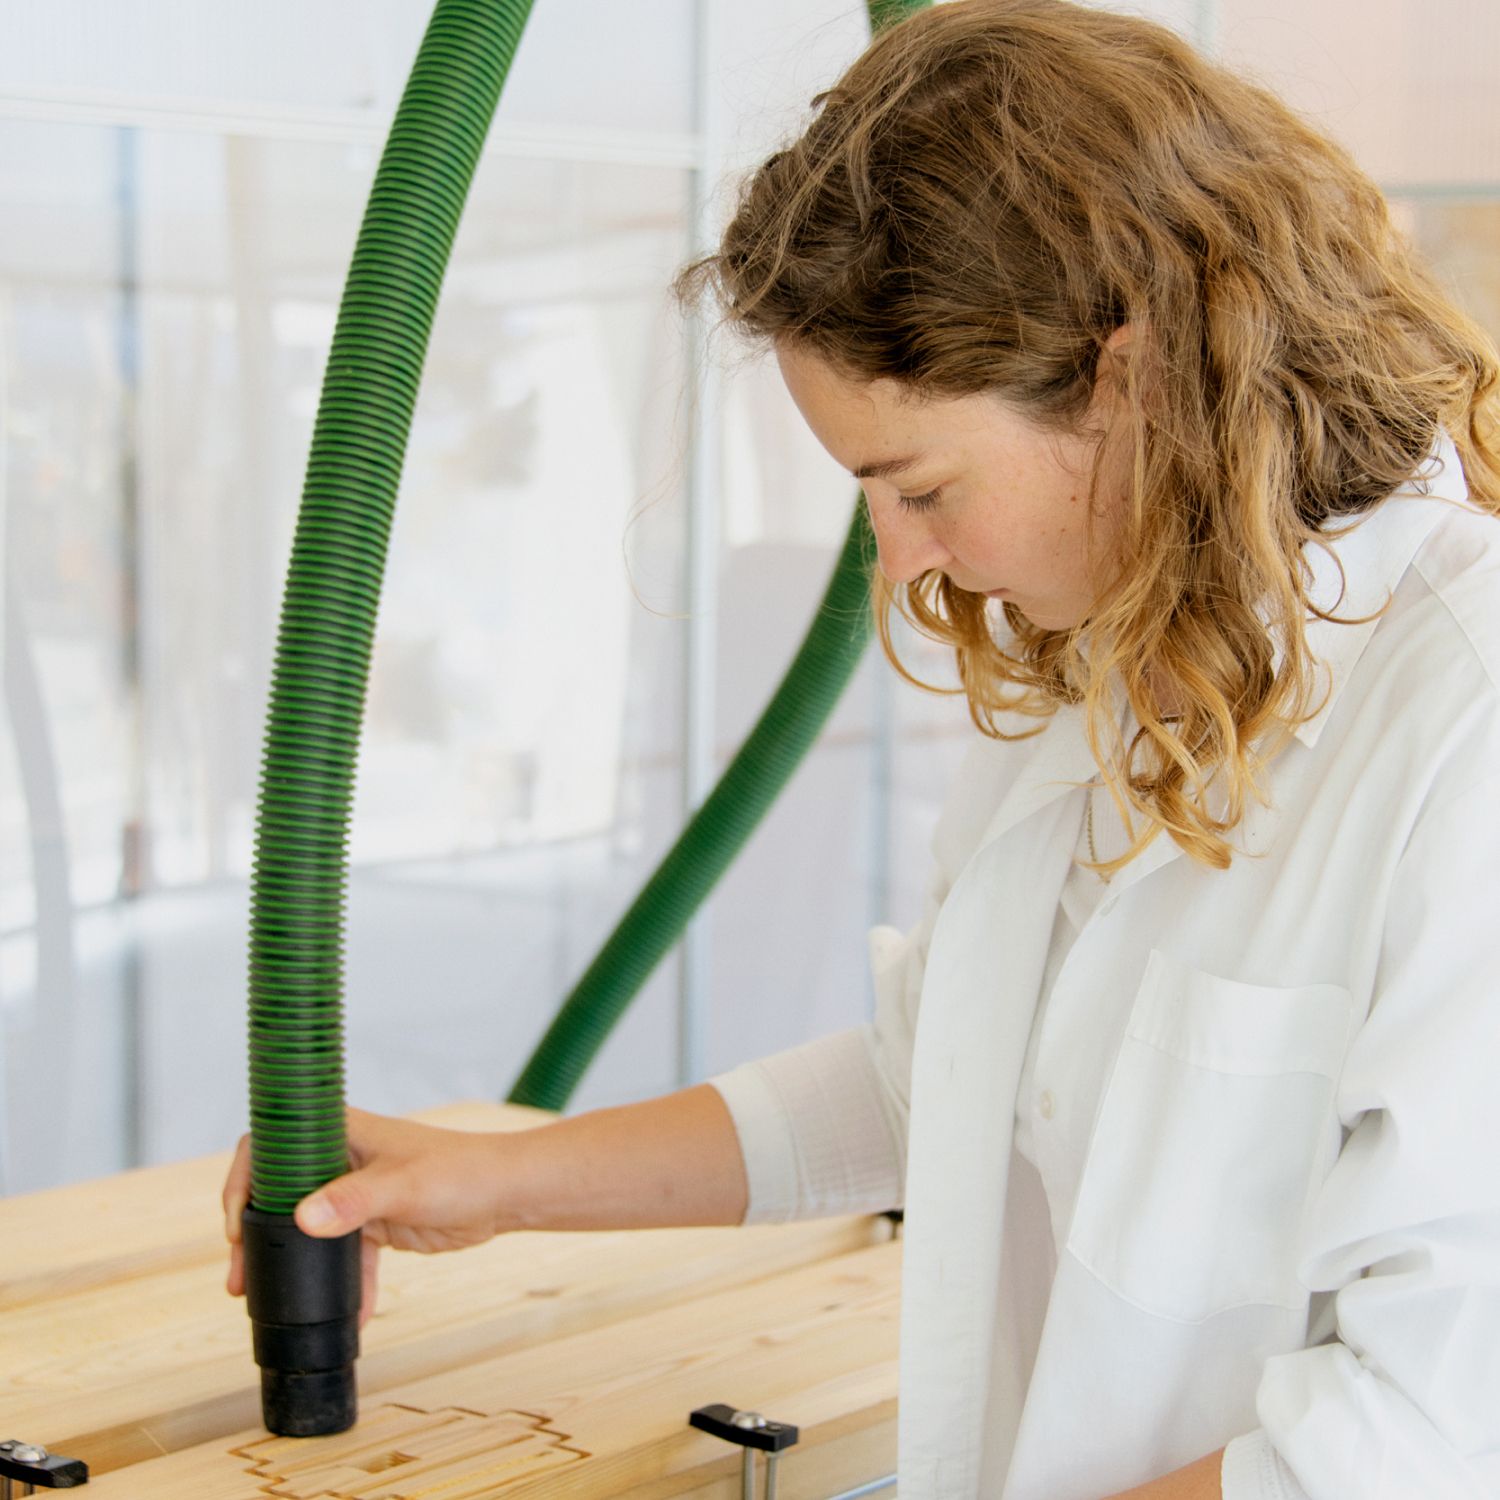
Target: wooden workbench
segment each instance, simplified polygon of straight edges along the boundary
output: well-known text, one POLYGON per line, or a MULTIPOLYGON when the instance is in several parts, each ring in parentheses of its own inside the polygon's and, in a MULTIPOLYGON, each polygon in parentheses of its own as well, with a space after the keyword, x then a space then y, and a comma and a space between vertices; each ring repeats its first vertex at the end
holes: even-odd
MULTIPOLYGON (((800 1441, 780 1461, 780 1500, 819 1500, 894 1471, 899 1244, 882 1215, 760 1227, 508 1234, 472 1250, 430 1257, 384 1251, 378 1311, 362 1335, 360 1423, 348 1433, 324 1439, 275 1439, 260 1426, 259 1383, 243 1301, 224 1292, 227 1257, 219 1199, 228 1153, 0 1201, 0 1432, 88 1462, 96 1500, 455 1500, 682 1496, 739 1498, 740 1450, 686 1425, 691 1409, 719 1401, 800 1427, 800 1441)), ((554 1117, 519 1105, 461 1104, 417 1116, 456 1129, 526 1129, 554 1117)))

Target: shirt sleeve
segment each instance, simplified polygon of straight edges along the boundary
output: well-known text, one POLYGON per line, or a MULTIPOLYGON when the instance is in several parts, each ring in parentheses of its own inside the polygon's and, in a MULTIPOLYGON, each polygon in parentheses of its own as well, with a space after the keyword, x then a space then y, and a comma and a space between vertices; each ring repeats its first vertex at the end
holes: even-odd
POLYGON ((750 1192, 744 1224, 777 1223, 856 1212, 879 1212, 899 1205, 901 1151, 889 1132, 869 1054, 867 1028, 856 1028, 826 1036, 767 1058, 757 1059, 708 1080, 722 1095, 734 1121, 744 1159, 750 1192))
POLYGON ((1262 1428, 1236 1438, 1226 1445, 1220 1473, 1223 1500, 1308 1500, 1307 1494, 1270 1442, 1262 1428))
POLYGON ((1494 1111, 1500 1070, 1500 914, 1496 903, 1500 831, 1500 777, 1493 776, 1422 816, 1395 872, 1370 1012, 1350 1048, 1336 1097, 1348 1138, 1312 1205, 1301 1279, 1313 1290, 1334 1291, 1335 1333, 1322 1344, 1267 1359, 1256 1394, 1260 1428, 1228 1444, 1222 1471, 1224 1500, 1495 1500, 1500 1494, 1500 1136, 1494 1111))
POLYGON ((738 1134, 750 1190, 744 1224, 775 1223, 853 1213, 882 1212, 903 1206, 912 1050, 926 952, 946 881, 935 876, 923 920, 906 936, 889 927, 874 928, 869 936, 876 1009, 873 1022, 812 1041, 708 1078, 725 1100, 738 1134))

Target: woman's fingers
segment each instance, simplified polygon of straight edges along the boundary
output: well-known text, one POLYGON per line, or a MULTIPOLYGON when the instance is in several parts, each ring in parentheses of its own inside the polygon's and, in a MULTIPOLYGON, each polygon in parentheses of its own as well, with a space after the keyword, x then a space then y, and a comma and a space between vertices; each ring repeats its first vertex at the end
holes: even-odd
MULTIPOLYGON (((330 1239, 362 1231, 369 1245, 361 1268, 371 1310, 374 1306, 376 1247, 386 1244, 426 1252, 455 1249, 484 1241, 498 1231, 487 1199, 493 1152, 476 1136, 348 1108, 346 1112, 349 1170, 306 1195, 295 1207, 293 1221, 305 1235, 330 1239)), ((245 1285, 240 1220, 250 1199, 250 1144, 247 1136, 240 1141, 223 1193, 227 1237, 232 1247, 226 1285, 237 1294, 245 1285)))
POLYGON ((250 1136, 246 1134, 240 1138, 222 1193, 226 1236, 233 1246, 241 1240, 241 1215, 249 1198, 250 1176, 250 1136))
POLYGON ((378 1289, 379 1245, 368 1236, 363 1236, 361 1244, 361 1274, 362 1288, 359 1326, 361 1331, 375 1313, 378 1289))
POLYGON ((226 1281, 226 1289, 232 1296, 244 1295, 244 1273, 241 1216, 249 1196, 250 1158, 250 1138, 247 1133, 240 1138, 222 1191, 221 1200, 225 1216, 225 1233, 230 1245, 230 1260, 226 1281))
MULTIPOLYGON (((347 1109, 351 1160, 357 1169, 328 1183, 298 1204, 293 1217, 299 1228, 316 1237, 331 1238, 363 1228, 365 1223, 384 1214, 385 1200, 392 1197, 391 1183, 381 1181, 383 1174, 360 1165, 377 1151, 383 1123, 381 1117, 351 1108, 347 1109)), ((230 1255, 225 1285, 229 1294, 239 1296, 245 1293, 245 1273, 241 1218, 250 1198, 250 1136, 246 1134, 239 1139, 221 1196, 230 1255)), ((361 1254, 362 1306, 360 1324, 361 1328, 374 1313, 378 1282, 378 1245, 368 1234, 362 1238, 361 1254)))
POLYGON ((351 1167, 360 1168, 377 1154, 382 1143, 388 1141, 391 1120, 378 1114, 346 1105, 346 1139, 351 1167))

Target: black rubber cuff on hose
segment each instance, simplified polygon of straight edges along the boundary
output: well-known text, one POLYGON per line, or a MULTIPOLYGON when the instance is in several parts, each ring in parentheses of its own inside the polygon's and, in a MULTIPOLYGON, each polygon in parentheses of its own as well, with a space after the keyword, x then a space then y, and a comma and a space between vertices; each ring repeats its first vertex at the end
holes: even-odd
POLYGON ((262 1416, 269 1431, 284 1436, 316 1436, 348 1430, 357 1418, 357 1397, 354 1367, 359 1351, 358 1323, 361 1301, 360 1231, 328 1240, 303 1234, 289 1215, 270 1214, 248 1206, 242 1216, 246 1293, 256 1361, 262 1370, 262 1416))

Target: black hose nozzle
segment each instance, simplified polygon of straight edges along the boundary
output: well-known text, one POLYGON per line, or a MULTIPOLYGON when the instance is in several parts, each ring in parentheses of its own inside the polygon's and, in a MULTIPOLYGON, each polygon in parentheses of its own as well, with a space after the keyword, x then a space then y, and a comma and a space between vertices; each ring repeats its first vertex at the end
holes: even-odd
POLYGON ((263 1422, 269 1432, 285 1436, 316 1436, 346 1431, 357 1419, 357 1398, 354 1363, 358 1356, 361 1295, 361 1231, 334 1238, 316 1238, 301 1232, 290 1215, 276 1215, 247 1206, 242 1217, 246 1295, 253 1336, 254 1357, 261 1370, 263 1422))

